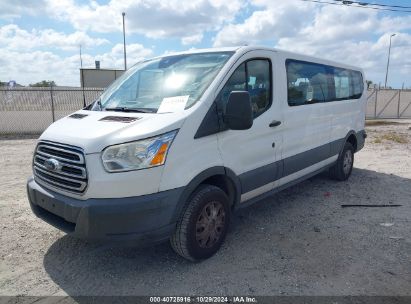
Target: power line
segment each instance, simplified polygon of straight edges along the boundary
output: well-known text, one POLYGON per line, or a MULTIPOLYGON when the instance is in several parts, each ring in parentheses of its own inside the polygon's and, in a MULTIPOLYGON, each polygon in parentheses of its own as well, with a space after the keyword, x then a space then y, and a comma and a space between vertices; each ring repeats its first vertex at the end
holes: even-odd
POLYGON ((341 2, 345 5, 356 4, 363 6, 374 6, 381 7, 396 8, 407 9, 411 9, 411 7, 409 6, 390 5, 385 4, 373 3, 364 2, 356 1, 337 0, 336 0, 332 0, 336 2, 341 2))
POLYGON ((317 0, 300 0, 300 1, 317 3, 324 4, 340 6, 346 6, 354 8, 373 9, 373 10, 386 11, 398 12, 411 13, 411 10, 404 10, 394 9, 375 7, 361 6, 357 5, 355 6, 347 5, 339 1, 337 1, 341 3, 334 2, 330 2, 317 0))

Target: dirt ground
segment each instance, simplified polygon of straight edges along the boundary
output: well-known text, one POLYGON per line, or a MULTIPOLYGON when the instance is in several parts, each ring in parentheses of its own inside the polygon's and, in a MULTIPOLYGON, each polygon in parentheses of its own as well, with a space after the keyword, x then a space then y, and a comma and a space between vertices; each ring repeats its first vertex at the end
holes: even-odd
POLYGON ((368 136, 365 148, 355 156, 355 168, 348 182, 335 182, 322 175, 301 183, 238 213, 234 217, 230 232, 223 247, 213 258, 197 264, 192 264, 175 255, 167 243, 149 248, 110 248, 104 245, 89 244, 68 236, 36 218, 32 213, 27 202, 25 185, 26 179, 31 173, 31 158, 35 143, 34 139, 0 139, 0 295, 240 295, 411 295, 411 123, 382 125, 374 123, 367 127, 368 136), (384 208, 342 208, 341 204, 398 204, 403 206, 384 208))

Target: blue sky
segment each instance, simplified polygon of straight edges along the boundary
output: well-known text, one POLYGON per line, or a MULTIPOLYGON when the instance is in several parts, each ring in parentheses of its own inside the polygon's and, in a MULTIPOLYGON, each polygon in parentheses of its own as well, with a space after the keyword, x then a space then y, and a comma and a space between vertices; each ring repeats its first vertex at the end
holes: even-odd
MULTIPOLYGON (((128 62, 131 64, 141 59, 187 49, 252 44, 264 45, 312 55, 360 66, 365 69, 367 78, 377 83, 384 82, 389 40, 390 35, 394 32, 389 79, 389 85, 396 87, 411 87, 411 55, 411 26, 411 13, 401 13, 313 3, 299 0, 250 0, 246 1, 234 0, 161 0, 131 1, 109 0, 104 1, 48 0, 30 1, 26 0, 0 1, 0 81, 14 80, 25 85, 46 79, 55 81, 59 85, 79 86, 79 45, 82 45, 84 67, 94 67, 94 60, 100 60, 102 68, 123 68, 121 11, 126 12, 128 62)), ((370 3, 411 6, 411 2, 402 0, 377 0, 370 3)))

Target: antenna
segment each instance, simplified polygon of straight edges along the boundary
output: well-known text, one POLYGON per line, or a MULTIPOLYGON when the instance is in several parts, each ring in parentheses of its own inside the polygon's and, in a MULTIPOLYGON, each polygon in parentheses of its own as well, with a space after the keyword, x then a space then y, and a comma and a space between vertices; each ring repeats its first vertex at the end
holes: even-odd
POLYGON ((126 53, 126 48, 125 31, 125 12, 122 12, 123 34, 123 42, 124 58, 124 68, 125 72, 127 70, 126 53))
POLYGON ((81 70, 83 68, 82 55, 82 48, 80 43, 80 49, 79 47, 80 53, 80 62, 81 70))

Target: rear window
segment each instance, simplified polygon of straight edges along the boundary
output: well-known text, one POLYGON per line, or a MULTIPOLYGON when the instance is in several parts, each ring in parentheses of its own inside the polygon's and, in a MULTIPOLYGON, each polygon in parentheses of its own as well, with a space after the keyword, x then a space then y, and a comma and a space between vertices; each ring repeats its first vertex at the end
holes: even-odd
POLYGON ((361 72, 352 70, 339 68, 327 65, 295 60, 286 60, 288 96, 288 105, 295 106, 325 102, 356 99, 361 98, 364 88, 363 80, 361 72))

